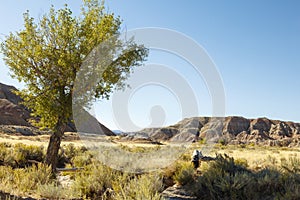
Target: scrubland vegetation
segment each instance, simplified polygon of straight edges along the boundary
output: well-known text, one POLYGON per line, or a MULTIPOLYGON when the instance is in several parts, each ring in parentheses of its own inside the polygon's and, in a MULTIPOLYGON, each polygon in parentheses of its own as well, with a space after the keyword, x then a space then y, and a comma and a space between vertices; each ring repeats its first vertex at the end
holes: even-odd
MULTIPOLYGON (((156 172, 146 173, 137 175, 114 170, 102 164, 95 158, 95 154, 84 147, 69 145, 65 145, 59 155, 59 167, 82 167, 82 169, 75 172, 60 172, 55 176, 51 175, 51 169, 42 163, 45 156, 45 151, 44 147, 16 144, 0 143, 0 190, 9 193, 20 196, 30 196, 35 198, 58 199, 152 199, 163 199, 162 191, 168 187, 176 184, 184 188, 190 194, 200 199, 300 199, 300 166, 299 149, 294 149, 274 147, 263 147, 252 145, 233 146, 215 145, 211 152, 219 152, 223 154, 217 154, 215 161, 202 162, 200 167, 196 172, 190 162, 190 151, 186 152, 174 163, 166 168, 156 172), (241 152, 245 153, 249 158, 243 157, 241 152)), ((139 146, 136 151, 147 151, 143 148, 139 146)), ((200 144, 192 147, 191 151, 195 148, 201 148, 200 144)), ((132 147, 131 152, 136 150, 132 147)))

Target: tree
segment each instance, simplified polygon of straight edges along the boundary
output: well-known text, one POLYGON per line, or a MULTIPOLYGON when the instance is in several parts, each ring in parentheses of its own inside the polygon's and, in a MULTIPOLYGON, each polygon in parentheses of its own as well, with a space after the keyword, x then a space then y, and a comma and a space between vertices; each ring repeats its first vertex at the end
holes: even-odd
MULTIPOLYGON (((115 17, 113 13, 106 13, 103 4, 95 0, 84 0, 83 3, 80 16, 74 16, 66 4, 64 8, 56 10, 52 5, 49 12, 41 17, 38 21, 31 17, 28 10, 24 15, 24 28, 18 32, 9 34, 1 45, 1 49, 4 56, 4 60, 6 64, 10 69, 12 73, 12 77, 24 82, 26 87, 20 93, 25 105, 32 110, 33 116, 40 119, 34 122, 39 127, 53 130, 49 142, 45 161, 55 172, 57 161, 57 157, 63 135, 67 124, 72 118, 72 95, 74 91, 74 82, 76 75, 85 59, 93 49, 103 42, 116 35, 120 34, 120 29, 121 21, 119 17, 115 17)), ((134 67, 141 65, 147 56, 148 50, 142 45, 136 44, 132 38, 126 42, 116 39, 112 40, 115 44, 109 55, 112 59, 118 54, 118 58, 114 60, 104 72, 103 78, 97 85, 92 94, 93 98, 108 98, 114 89, 118 89, 117 85, 124 87, 123 83, 131 72, 134 67), (125 51, 130 47, 131 51, 125 51)))

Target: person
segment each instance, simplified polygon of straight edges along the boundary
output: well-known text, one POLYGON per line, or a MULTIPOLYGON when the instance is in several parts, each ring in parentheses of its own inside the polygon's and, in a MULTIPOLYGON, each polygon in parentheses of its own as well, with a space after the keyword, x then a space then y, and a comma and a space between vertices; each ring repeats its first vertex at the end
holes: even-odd
POLYGON ((198 168, 200 164, 200 160, 203 156, 201 152, 202 151, 196 150, 194 150, 192 155, 192 159, 191 162, 193 163, 194 169, 197 169, 198 168))

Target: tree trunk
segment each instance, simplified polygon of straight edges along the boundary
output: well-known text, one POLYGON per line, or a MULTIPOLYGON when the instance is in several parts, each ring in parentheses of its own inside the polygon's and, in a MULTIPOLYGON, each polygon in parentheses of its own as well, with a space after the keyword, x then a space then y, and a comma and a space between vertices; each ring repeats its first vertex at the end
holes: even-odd
POLYGON ((56 172, 56 168, 58 159, 58 153, 59 151, 62 138, 63 135, 66 127, 66 123, 62 122, 63 121, 59 119, 57 123, 53 133, 50 138, 47 150, 46 158, 45 163, 48 165, 50 165, 53 173, 56 172))

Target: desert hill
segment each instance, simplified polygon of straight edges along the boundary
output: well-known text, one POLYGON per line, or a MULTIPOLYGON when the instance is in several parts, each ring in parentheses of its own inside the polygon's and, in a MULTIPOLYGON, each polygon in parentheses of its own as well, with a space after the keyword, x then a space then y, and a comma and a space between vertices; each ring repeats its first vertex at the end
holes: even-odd
POLYGON ((15 87, 6 85, 0 83, 0 114, 1 112, 0 119, 0 124, 5 125, 10 125, 31 126, 29 125, 28 120, 30 117, 30 111, 23 106, 19 104, 22 100, 20 97, 13 93, 16 89, 15 87))
MULTIPOLYGON (((245 144, 249 143, 262 144, 273 146, 300 146, 300 123, 289 122, 277 120, 272 120, 267 118, 247 119, 243 117, 234 116, 224 117, 197 117, 187 118, 171 126, 155 128, 147 128, 137 132, 123 133, 122 141, 143 141, 162 142, 166 141, 173 142, 191 141, 195 140, 197 133, 199 136, 198 140, 205 140, 233 144, 245 144)), ((19 133, 23 135, 40 134, 40 131, 29 123, 30 115, 30 110, 21 105, 22 99, 13 92, 17 88, 0 83, 0 132, 19 133)), ((88 119, 81 127, 88 133, 93 133, 101 127, 105 134, 112 136, 116 134, 100 123, 92 116, 84 112, 84 118, 88 119)), ((75 125, 70 122, 67 131, 76 131, 75 125)))
POLYGON ((233 116, 228 117, 199 117, 187 118, 177 123, 177 124, 161 128, 147 128, 138 132, 130 133, 125 133, 123 140, 136 140, 141 139, 155 141, 169 141, 173 142, 192 141, 194 140, 197 133, 199 134, 199 140, 207 140, 229 144, 245 144, 249 143, 262 144, 273 146, 300 146, 300 123, 288 122, 277 120, 272 120, 267 118, 247 119, 243 117, 233 116))
MULTIPOLYGON (((0 83, 0 132, 9 133, 18 133, 24 135, 34 135, 43 133, 35 127, 30 124, 29 119, 31 118, 30 114, 30 110, 25 107, 21 105, 22 99, 13 92, 18 90, 14 87, 0 83)), ((84 128, 86 133, 92 132, 96 132, 100 127, 104 134, 112 136, 115 135, 112 131, 97 121, 97 119, 90 115, 87 111, 84 115, 88 120, 82 126, 81 128, 84 128)), ((73 123, 68 123, 66 131, 69 132, 73 132, 77 131, 73 123)))

